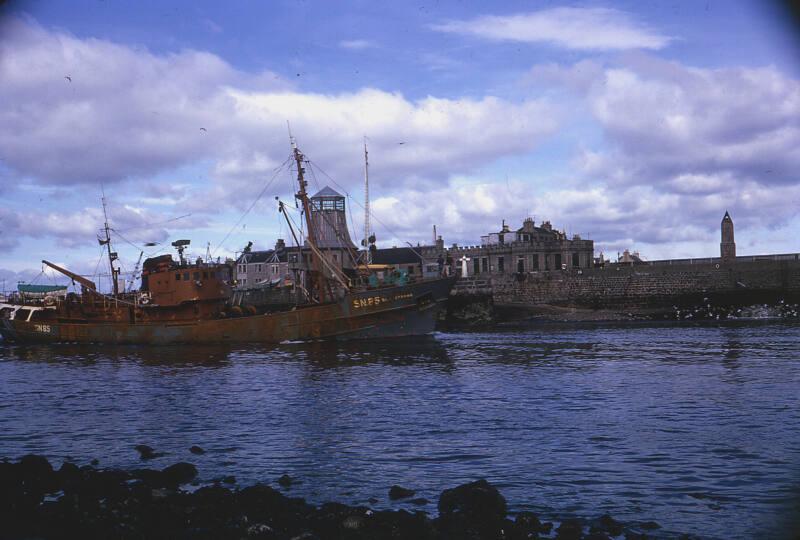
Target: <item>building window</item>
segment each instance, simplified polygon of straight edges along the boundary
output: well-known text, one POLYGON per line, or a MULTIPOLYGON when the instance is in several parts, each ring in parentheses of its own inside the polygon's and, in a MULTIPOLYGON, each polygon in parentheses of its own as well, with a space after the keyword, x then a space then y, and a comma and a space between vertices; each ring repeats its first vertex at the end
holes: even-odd
POLYGON ((523 256, 518 256, 517 267, 517 272, 520 273, 524 273, 525 271, 524 258, 523 256))
POLYGON ((183 280, 188 281, 190 278, 190 273, 188 272, 184 272, 183 276, 183 280))
POLYGON ((578 268, 576 267, 580 267, 580 258, 579 253, 573 253, 572 256, 572 266, 578 268))
POLYGON ((483 257, 481 260, 482 270, 483 274, 489 271, 488 257, 483 257))
POLYGON ((194 272, 193 275, 193 279, 195 280, 199 280, 201 275, 200 272, 194 272))
POLYGON ((263 265, 259 264, 257 266, 257 272, 260 273, 262 272, 262 266, 263 265))
POLYGON ((533 254, 532 257, 532 268, 535 272, 539 270, 539 255, 537 254, 533 254))
POLYGON ((481 262, 479 258, 475 257, 473 260, 473 273, 476 274, 480 273, 480 262, 481 262))
POLYGON ((407 268, 408 273, 409 275, 413 275, 414 273, 414 267, 413 265, 409 265, 407 268))
POLYGON ((180 281, 180 273, 176 273, 175 275, 175 279, 176 281, 180 281))
POLYGON ((554 269, 559 270, 557 269, 561 269, 562 265, 561 258, 562 260, 561 254, 555 254, 555 258, 554 269))
POLYGON ((498 266, 498 272, 500 273, 504 273, 504 257, 500 256, 497 260, 498 266))
POLYGON ((274 264, 272 266, 272 272, 273 274, 277 274, 278 272, 278 265, 274 264))

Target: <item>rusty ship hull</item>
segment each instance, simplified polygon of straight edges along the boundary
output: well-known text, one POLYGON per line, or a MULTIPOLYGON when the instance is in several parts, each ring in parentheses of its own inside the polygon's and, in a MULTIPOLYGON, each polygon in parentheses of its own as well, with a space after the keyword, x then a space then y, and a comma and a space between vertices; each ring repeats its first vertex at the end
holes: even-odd
POLYGON ((39 317, 0 320, 0 333, 6 341, 22 343, 70 342, 76 343, 141 344, 161 345, 187 343, 276 343, 298 340, 335 339, 340 340, 419 335, 433 332, 439 311, 444 307, 456 277, 448 277, 398 286, 352 292, 337 302, 302 306, 291 310, 230 318, 201 318, 175 321, 107 322, 39 317))

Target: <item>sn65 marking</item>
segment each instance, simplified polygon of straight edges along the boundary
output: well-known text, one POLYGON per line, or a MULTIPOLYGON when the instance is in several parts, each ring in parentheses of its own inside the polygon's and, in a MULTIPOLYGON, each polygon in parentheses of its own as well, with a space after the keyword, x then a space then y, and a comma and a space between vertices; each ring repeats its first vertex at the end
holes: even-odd
POLYGON ((405 299, 412 298, 414 294, 410 293, 399 293, 391 297, 378 295, 365 298, 357 298, 352 300, 352 307, 355 309, 360 309, 373 306, 377 306, 387 302, 405 299))

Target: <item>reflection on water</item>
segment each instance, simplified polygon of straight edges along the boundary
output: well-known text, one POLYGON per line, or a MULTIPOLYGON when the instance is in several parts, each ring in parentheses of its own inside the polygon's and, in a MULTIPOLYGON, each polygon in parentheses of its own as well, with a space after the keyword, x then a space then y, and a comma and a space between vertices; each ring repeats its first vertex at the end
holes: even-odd
POLYGON ((486 331, 384 341, 288 343, 277 346, 164 347, 0 346, 0 456, 16 457, 29 452, 43 453, 57 461, 70 457, 84 463, 97 457, 103 466, 140 467, 133 445, 146 443, 167 455, 151 463, 155 467, 186 459, 197 464, 205 481, 233 473, 242 484, 273 480, 285 471, 303 481, 291 491, 319 503, 331 499, 362 504, 376 496, 385 506, 387 487, 398 482, 434 502, 423 509, 434 513, 436 497, 443 488, 484 476, 500 487, 513 509, 528 508, 554 518, 567 513, 591 517, 607 511, 623 521, 654 520, 669 530, 722 538, 749 538, 776 535, 781 512, 792 503, 800 477, 800 369, 798 324, 732 324, 716 325, 517 325, 486 331), (196 443, 207 451, 200 457, 187 452, 196 443))

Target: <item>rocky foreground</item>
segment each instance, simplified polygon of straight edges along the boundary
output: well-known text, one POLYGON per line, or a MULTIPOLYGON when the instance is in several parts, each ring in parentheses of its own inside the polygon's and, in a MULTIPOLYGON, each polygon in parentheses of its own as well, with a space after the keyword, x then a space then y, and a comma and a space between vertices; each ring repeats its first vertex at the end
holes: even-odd
MULTIPOLYGON (((589 522, 576 519, 565 520, 556 527, 551 523, 542 523, 533 512, 521 512, 509 518, 505 498, 487 481, 481 480, 442 491, 438 503, 438 517, 432 518, 425 513, 400 510, 373 510, 366 507, 332 503, 314 506, 299 498, 291 498, 266 485, 259 484, 241 489, 230 489, 221 485, 230 479, 189 491, 180 488, 196 479, 197 469, 190 463, 178 463, 162 470, 140 469, 129 471, 83 467, 67 462, 56 471, 44 457, 29 454, 16 462, 0 461, 0 539, 98 538, 283 539, 289 540, 340 539, 506 539, 510 540, 544 538, 601 540, 615 537, 631 539, 646 538, 643 529, 659 527, 653 523, 627 527, 606 514, 589 522)), ((394 500, 413 496, 413 491, 393 485, 388 496, 394 500)), ((285 486, 293 480, 283 476, 278 482, 285 486)))

